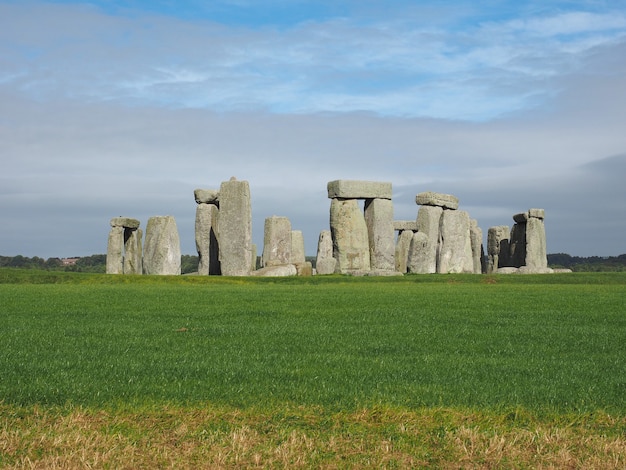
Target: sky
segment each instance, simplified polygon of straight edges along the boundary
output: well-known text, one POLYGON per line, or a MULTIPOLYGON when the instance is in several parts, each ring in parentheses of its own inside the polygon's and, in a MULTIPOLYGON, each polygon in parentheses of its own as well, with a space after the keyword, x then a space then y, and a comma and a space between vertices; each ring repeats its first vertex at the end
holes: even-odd
POLYGON ((131 0, 56 1, 0 0, 0 256, 69 257, 105 253, 110 219, 121 215, 140 219, 143 229, 152 215, 175 216, 183 254, 196 254, 194 188, 215 189, 233 176, 250 184, 253 218, 253 239, 262 253, 264 219, 274 215, 290 217, 293 230, 303 230, 307 255, 315 255, 319 231, 329 229, 328 181, 340 179, 392 182, 395 220, 415 220, 415 194, 428 190, 455 195, 486 235, 490 226, 513 224, 512 215, 533 208, 545 208, 548 252, 585 256, 616 256, 626 251, 626 0, 518 1, 418 0, 131 0))

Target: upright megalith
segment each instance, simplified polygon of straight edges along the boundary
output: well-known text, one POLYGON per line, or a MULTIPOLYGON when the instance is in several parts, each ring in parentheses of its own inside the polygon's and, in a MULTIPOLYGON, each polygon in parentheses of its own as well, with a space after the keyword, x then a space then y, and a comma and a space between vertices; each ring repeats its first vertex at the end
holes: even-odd
POLYGON ((410 247, 414 231, 410 230, 401 230, 398 235, 395 251, 395 270, 398 272, 403 274, 407 272, 408 266, 408 260, 410 247))
POLYGON ((333 242, 330 229, 321 231, 318 239, 316 263, 316 274, 323 275, 334 274, 337 262, 337 261, 333 256, 333 242))
POLYGON ((361 271, 379 273, 395 270, 395 248, 393 219, 392 190, 391 183, 347 180, 336 180, 327 183, 328 196, 331 200, 331 235, 333 239, 334 257, 337 261, 336 271, 341 273, 361 271), (359 200, 365 200, 363 211, 359 205, 359 200))
POLYGON ((181 275, 181 252, 179 235, 176 223, 174 217, 170 216, 156 216, 149 219, 146 229, 144 248, 144 261, 143 265, 145 274, 164 275, 181 275))
POLYGON ((509 241, 510 243, 510 228, 506 225, 502 225, 488 228, 487 249, 487 254, 488 258, 486 271, 488 274, 496 272, 499 268, 509 266, 510 250, 509 241))
POLYGON ((345 199, 333 198, 331 202, 330 215, 330 224, 333 243, 333 256, 337 261, 336 272, 343 273, 354 271, 370 270, 370 261, 369 238, 364 215, 356 199, 345 199))
POLYGON ((425 274, 432 273, 429 267, 430 263, 430 253, 429 246, 431 242, 428 236, 423 232, 414 232, 412 235, 409 250, 407 265, 407 271, 411 273, 425 274))
MULTIPOLYGON (((441 206, 421 205, 418 210, 416 221, 417 231, 424 233, 428 237, 429 243, 423 260, 424 264, 421 269, 423 273, 438 273, 439 246, 441 218, 444 210, 441 206)), ((421 202, 426 202, 423 198, 421 202)))
POLYGON ((480 274, 485 271, 484 260, 484 251, 482 242, 483 236, 482 229, 478 225, 477 219, 470 219, 470 231, 471 247, 473 263, 473 270, 474 274, 480 274))
POLYGON ((113 274, 142 274, 142 255, 141 242, 142 234, 139 228, 140 223, 139 220, 126 217, 116 217, 110 220, 111 229, 108 237, 106 267, 106 273, 113 274))
POLYGON ((371 270, 386 270, 391 271, 395 270, 395 250, 393 210, 393 202, 389 199, 377 198, 375 199, 366 199, 364 210, 365 219, 368 232, 370 253, 371 270))
POLYGON ((252 222, 251 203, 249 182, 232 179, 221 184, 219 194, 219 208, 218 231, 219 256, 222 275, 229 276, 244 276, 249 275, 252 269, 252 222))
POLYGON ((290 264, 292 253, 292 234, 291 223, 287 217, 272 216, 265 219, 263 251, 261 261, 261 266, 266 267, 290 264))
POLYGON ((196 210, 195 227, 195 236, 196 248, 198 255, 198 274, 203 275, 219 275, 221 272, 219 262, 219 248, 216 234, 219 212, 219 192, 215 190, 199 189, 194 190, 194 197, 197 204, 196 210))
POLYGON ((470 220, 469 215, 466 211, 452 210, 444 210, 441 218, 440 235, 440 250, 438 268, 438 272, 443 273, 473 273, 473 260, 471 252, 470 225, 470 220))
POLYGON ((544 221, 545 214, 543 209, 530 209, 528 213, 529 215, 526 227, 526 266, 530 269, 538 270, 539 271, 547 268, 547 256, 546 237, 544 221))
POLYGON ((514 224, 509 233, 508 226, 490 227, 488 234, 488 254, 489 260, 487 272, 494 272, 499 268, 498 272, 542 273, 551 272, 547 265, 547 257, 546 238, 544 221, 546 212, 542 209, 532 209, 513 215, 514 224))
POLYGON ((290 263, 296 265, 302 264, 306 262, 305 250, 305 246, 303 234, 302 230, 293 230, 291 233, 291 250, 290 263))

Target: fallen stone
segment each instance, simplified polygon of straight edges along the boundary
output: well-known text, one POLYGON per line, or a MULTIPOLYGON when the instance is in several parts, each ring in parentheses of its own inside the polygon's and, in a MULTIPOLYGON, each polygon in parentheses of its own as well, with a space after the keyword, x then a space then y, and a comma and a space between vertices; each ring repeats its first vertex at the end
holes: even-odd
POLYGON ((359 181, 355 180, 336 180, 328 183, 327 187, 328 193, 328 198, 357 199, 376 199, 374 198, 388 199, 392 199, 392 184, 388 182, 359 181))
POLYGON ((433 192, 423 192, 416 195, 416 204, 420 205, 431 206, 439 207, 452 210, 456 210, 459 206, 459 202, 458 198, 453 195, 433 192))
POLYGON ((520 268, 512 267, 502 267, 497 269, 496 274, 514 274, 518 273, 519 269, 520 268))
POLYGON ((305 262, 293 264, 296 268, 297 274, 299 276, 311 276, 313 275, 313 271, 312 264, 311 262, 305 261, 305 262))
POLYGON ((273 266, 264 267, 250 273, 251 276, 272 277, 297 276, 297 271, 296 266, 290 264, 285 265, 273 266))
POLYGON ((324 258, 320 260, 316 261, 316 275, 325 275, 334 274, 336 270, 337 260, 331 257, 332 258, 324 258))

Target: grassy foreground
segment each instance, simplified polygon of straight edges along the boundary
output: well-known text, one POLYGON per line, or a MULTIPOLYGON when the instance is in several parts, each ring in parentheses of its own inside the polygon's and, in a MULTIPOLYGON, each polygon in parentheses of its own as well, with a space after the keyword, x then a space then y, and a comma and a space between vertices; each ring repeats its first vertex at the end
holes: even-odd
POLYGON ((111 276, 0 270, 1 325, 0 332, 0 467, 70 468, 237 467, 395 467, 494 468, 517 467, 619 468, 626 466, 626 274, 576 274, 545 276, 411 276, 386 279, 324 277, 305 279, 242 279, 183 277, 111 276))

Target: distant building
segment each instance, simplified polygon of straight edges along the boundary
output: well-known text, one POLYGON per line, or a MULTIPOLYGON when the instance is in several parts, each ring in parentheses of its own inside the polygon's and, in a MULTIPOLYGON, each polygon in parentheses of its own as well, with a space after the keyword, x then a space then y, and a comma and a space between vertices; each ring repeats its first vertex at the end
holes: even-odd
POLYGON ((62 266, 74 266, 80 258, 76 257, 77 258, 62 258, 61 261, 62 266))

